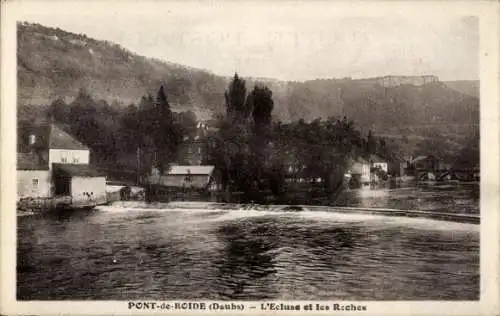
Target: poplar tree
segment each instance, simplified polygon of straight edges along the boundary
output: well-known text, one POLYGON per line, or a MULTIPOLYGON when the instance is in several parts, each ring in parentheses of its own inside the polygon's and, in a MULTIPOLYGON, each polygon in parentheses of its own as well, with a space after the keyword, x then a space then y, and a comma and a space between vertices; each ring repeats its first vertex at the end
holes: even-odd
POLYGON ((153 112, 154 115, 152 123, 151 130, 156 151, 157 160, 155 163, 162 174, 165 171, 168 164, 174 160, 179 145, 181 141, 181 136, 177 127, 173 119, 173 116, 165 91, 163 84, 158 91, 153 112))
POLYGON ((246 101, 246 90, 245 81, 239 77, 236 72, 229 86, 228 90, 224 93, 225 98, 226 108, 226 117, 230 123, 244 123, 248 118, 250 114, 251 110, 248 103, 246 101))

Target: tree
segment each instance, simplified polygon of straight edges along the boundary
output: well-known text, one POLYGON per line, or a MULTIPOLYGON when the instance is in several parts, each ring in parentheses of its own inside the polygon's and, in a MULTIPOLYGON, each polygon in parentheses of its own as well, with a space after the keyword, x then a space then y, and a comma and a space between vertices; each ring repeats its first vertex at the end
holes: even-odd
POLYGON ((169 105, 165 91, 163 86, 161 86, 158 92, 155 105, 152 111, 152 120, 151 133, 158 159, 157 158, 156 165, 162 174, 165 170, 167 165, 175 159, 176 153, 179 145, 182 140, 179 128, 176 125, 174 121, 172 112, 169 105))
MULTIPOLYGON (((249 143, 250 147, 250 158, 249 165, 252 171, 251 177, 260 190, 265 190, 270 182, 270 176, 275 177, 278 173, 271 171, 272 167, 269 157, 270 155, 268 145, 270 140, 271 126, 271 115, 274 105, 271 90, 266 86, 255 86, 248 96, 246 110, 251 109, 252 118, 251 125, 251 135, 249 143), (268 183, 263 183, 266 178, 268 183)), ((275 170, 278 167, 274 166, 275 170)))
POLYGON ((250 165, 249 130, 248 119, 251 113, 251 103, 247 102, 245 81, 241 79, 235 74, 225 93, 226 116, 219 117, 218 127, 219 131, 214 139, 215 145, 209 154, 213 159, 216 166, 221 176, 221 183, 226 195, 226 199, 229 199, 232 191, 236 190, 251 191, 253 186, 250 165))
POLYGON ((224 93, 225 98, 226 108, 226 116, 229 121, 233 123, 245 123, 250 115, 251 111, 250 104, 246 100, 246 90, 245 81, 239 78, 238 74, 236 72, 229 86, 228 90, 224 93))
POLYGON ((48 116, 55 120, 56 122, 67 123, 69 114, 68 106, 62 98, 57 98, 59 99, 54 100, 49 107, 48 112, 48 116))
POLYGON ((371 154, 375 154, 377 149, 377 144, 375 139, 372 134, 372 131, 370 130, 367 137, 366 144, 366 153, 367 155, 371 154))
POLYGON ((120 125, 120 130, 119 132, 121 147, 128 150, 128 152, 132 152, 133 149, 140 147, 141 137, 137 137, 140 131, 139 127, 138 110, 134 104, 130 104, 126 109, 125 112, 121 118, 120 125))
POLYGON ((182 135, 187 136, 194 136, 196 133, 198 124, 196 114, 190 110, 187 111, 178 113, 179 114, 174 115, 174 119, 176 123, 182 131, 182 135))
POLYGON ((268 132, 271 124, 271 114, 274 107, 274 103, 272 97, 272 92, 267 86, 261 87, 256 85, 249 95, 247 99, 249 104, 247 107, 252 109, 252 115, 253 121, 254 133, 260 136, 262 136, 264 132, 268 132))

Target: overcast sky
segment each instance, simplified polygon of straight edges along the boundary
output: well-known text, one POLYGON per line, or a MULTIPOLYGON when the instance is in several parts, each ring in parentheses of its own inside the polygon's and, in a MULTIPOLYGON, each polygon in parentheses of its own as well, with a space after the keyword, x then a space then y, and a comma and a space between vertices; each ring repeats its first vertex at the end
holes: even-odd
POLYGON ((26 11, 21 19, 78 33, 83 33, 90 37, 115 42, 138 54, 208 70, 221 75, 230 75, 236 71, 243 76, 266 77, 287 80, 304 80, 317 78, 348 77, 358 78, 388 75, 414 75, 431 74, 439 76, 441 80, 457 80, 478 79, 479 26, 477 18, 459 16, 397 17, 390 15, 366 17, 351 17, 329 14, 327 10, 318 5, 307 8, 288 7, 276 3, 272 6, 215 5, 209 6, 191 2, 185 6, 181 2, 151 6, 152 2, 148 2, 132 12, 106 9, 89 11, 83 7, 75 9, 45 10, 26 11))

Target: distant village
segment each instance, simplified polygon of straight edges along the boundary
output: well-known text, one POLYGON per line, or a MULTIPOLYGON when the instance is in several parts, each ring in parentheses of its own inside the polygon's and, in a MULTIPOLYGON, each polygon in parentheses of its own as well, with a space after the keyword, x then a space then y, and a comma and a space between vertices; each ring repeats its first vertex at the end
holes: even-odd
POLYGON ((166 63, 140 56, 116 44, 32 23, 18 23, 18 118, 17 181, 18 205, 20 209, 89 208, 120 200, 170 201, 175 200, 206 200, 233 203, 304 203, 334 205, 339 194, 345 191, 394 185, 442 182, 479 182, 479 90, 467 84, 459 89, 457 82, 446 82, 431 74, 410 76, 386 75, 369 78, 319 78, 302 82, 266 79, 219 76, 203 70, 166 63), (53 60, 55 55, 61 67, 56 72, 53 63, 41 63, 37 60, 53 60))
MULTIPOLYGON (((55 208, 59 207, 72 208, 92 207, 119 200, 134 199, 147 199, 145 190, 151 185, 167 188, 169 199, 202 199, 216 201, 222 188, 215 165, 202 165, 207 159, 207 144, 210 144, 210 135, 216 132, 216 128, 207 126, 206 122, 199 122, 194 136, 184 138, 180 147, 177 161, 169 164, 169 168, 162 173, 153 166, 146 177, 139 176, 136 183, 117 181, 109 178, 105 171, 89 164, 90 149, 55 123, 47 122, 18 128, 17 183, 18 204, 21 209, 45 208, 55 208)), ((389 181, 403 182, 408 181, 479 181, 479 166, 469 167, 459 170, 453 169, 452 165, 431 154, 427 156, 409 157, 389 162, 377 155, 370 155, 367 159, 360 157, 350 158, 345 175, 346 187, 374 186, 389 181)), ((296 183, 310 183, 322 180, 308 178, 294 172, 294 165, 289 165, 286 169, 288 173, 285 181, 296 183)))

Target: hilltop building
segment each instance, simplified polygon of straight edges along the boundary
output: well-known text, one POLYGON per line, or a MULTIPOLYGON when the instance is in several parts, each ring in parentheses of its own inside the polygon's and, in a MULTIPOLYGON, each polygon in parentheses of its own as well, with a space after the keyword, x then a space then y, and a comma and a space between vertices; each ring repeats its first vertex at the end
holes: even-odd
POLYGON ((395 87, 400 85, 409 84, 417 86, 439 82, 439 78, 435 76, 431 75, 424 75, 422 76, 387 76, 376 78, 378 83, 384 87, 395 87))
POLYGON ((99 201, 106 201, 106 179, 104 175, 89 165, 90 149, 77 140, 56 124, 51 123, 31 126, 19 126, 18 133, 17 176, 17 187, 18 199, 27 198, 41 198, 70 197, 72 201, 84 201, 88 200, 99 201))

